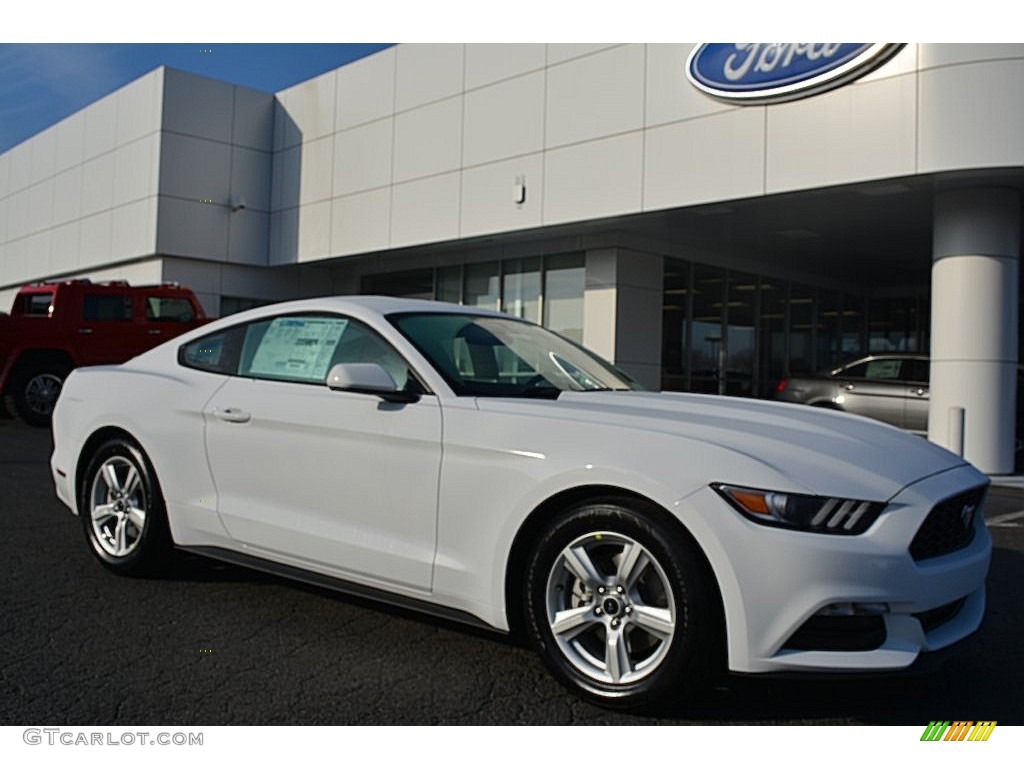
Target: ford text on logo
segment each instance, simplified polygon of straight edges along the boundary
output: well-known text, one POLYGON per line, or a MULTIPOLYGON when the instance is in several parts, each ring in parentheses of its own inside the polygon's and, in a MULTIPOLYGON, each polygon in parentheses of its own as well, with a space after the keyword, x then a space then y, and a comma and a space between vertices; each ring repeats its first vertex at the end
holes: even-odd
POLYGON ((686 67, 687 75, 692 84, 702 91, 720 100, 743 104, 768 104, 794 100, 835 88, 855 80, 889 60, 902 48, 903 44, 879 43, 706 43, 696 47, 690 55, 686 67))

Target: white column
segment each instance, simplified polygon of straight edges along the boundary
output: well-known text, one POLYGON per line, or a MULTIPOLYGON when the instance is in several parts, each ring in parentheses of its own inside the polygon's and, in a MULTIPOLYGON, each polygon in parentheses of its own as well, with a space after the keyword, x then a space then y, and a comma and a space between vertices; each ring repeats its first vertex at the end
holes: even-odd
POLYGON ((981 470, 994 475, 1013 472, 1015 420, 1021 198, 1018 190, 999 188, 971 188, 937 193, 934 214, 931 320, 931 377, 928 439, 957 451, 961 408, 963 455, 981 470))
POLYGON ((650 389, 659 390, 661 377, 661 332, 663 293, 663 257, 619 248, 588 250, 586 257, 586 285, 584 301, 584 345, 614 363, 650 389))

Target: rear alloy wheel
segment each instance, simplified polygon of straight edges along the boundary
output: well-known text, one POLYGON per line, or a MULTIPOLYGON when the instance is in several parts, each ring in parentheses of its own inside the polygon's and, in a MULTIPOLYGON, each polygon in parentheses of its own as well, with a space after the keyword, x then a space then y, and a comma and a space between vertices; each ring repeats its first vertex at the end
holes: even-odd
POLYGON ((68 371, 61 367, 38 367, 27 371, 12 383, 11 393, 7 398, 8 409, 18 418, 28 424, 35 426, 48 426, 68 371))
POLYGON ((170 548, 170 536, 161 494, 148 462, 138 447, 128 440, 116 439, 103 445, 92 459, 86 472, 81 502, 79 507, 86 538, 94 554, 106 566, 119 574, 134 575, 150 572, 163 565, 170 548))
POLYGON ((582 506, 555 519, 536 547, 528 567, 527 616, 534 644, 553 673, 571 689, 600 704, 620 708, 637 708, 694 693, 703 687, 713 669, 713 649, 720 624, 703 559, 696 547, 685 535, 619 504, 600 503, 582 506))

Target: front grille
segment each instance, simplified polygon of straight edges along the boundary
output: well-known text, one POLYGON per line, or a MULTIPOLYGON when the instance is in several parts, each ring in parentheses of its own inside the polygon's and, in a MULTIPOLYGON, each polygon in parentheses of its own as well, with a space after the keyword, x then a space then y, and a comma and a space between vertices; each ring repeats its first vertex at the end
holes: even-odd
POLYGON ((952 602, 927 611, 913 614, 920 622, 925 633, 928 633, 945 623, 953 619, 959 612, 967 598, 961 598, 952 602))
POLYGON ((883 617, 878 615, 832 616, 815 615, 810 618, 788 639, 783 648, 789 650, 838 651, 869 651, 879 648, 886 640, 886 631, 883 617))
POLYGON ((979 514, 986 487, 982 486, 942 501, 935 506, 922 524, 910 545, 910 553, 915 561, 942 556, 966 547, 974 538, 974 516, 979 514))

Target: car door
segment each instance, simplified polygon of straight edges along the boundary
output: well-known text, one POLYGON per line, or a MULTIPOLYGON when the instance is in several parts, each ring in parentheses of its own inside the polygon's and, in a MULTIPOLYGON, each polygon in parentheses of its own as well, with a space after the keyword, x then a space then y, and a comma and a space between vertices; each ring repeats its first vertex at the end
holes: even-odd
POLYGON ((344 577, 429 590, 436 542, 437 498, 441 456, 441 412, 436 396, 425 394, 414 403, 387 403, 377 396, 329 390, 324 382, 330 366, 339 362, 378 362, 388 369, 402 388, 422 388, 398 353, 380 336, 357 320, 334 315, 291 315, 248 324, 243 333, 238 370, 205 406, 207 453, 218 493, 218 509, 229 534, 254 554, 344 577))
POLYGON ((81 320, 73 324, 76 341, 75 345, 81 365, 92 365, 122 363, 139 352, 136 340, 137 330, 133 321, 133 299, 129 290, 98 286, 86 291, 82 298, 81 320))
POLYGON ((905 408, 904 412, 905 428, 916 433, 926 434, 928 429, 929 401, 930 397, 929 378, 929 360, 921 358, 908 358, 903 361, 903 367, 901 373, 905 386, 905 408))
POLYGON ((876 419, 898 427, 905 427, 905 414, 906 388, 900 378, 901 360, 896 358, 878 358, 856 364, 842 371, 835 376, 842 408, 848 412, 876 419))

